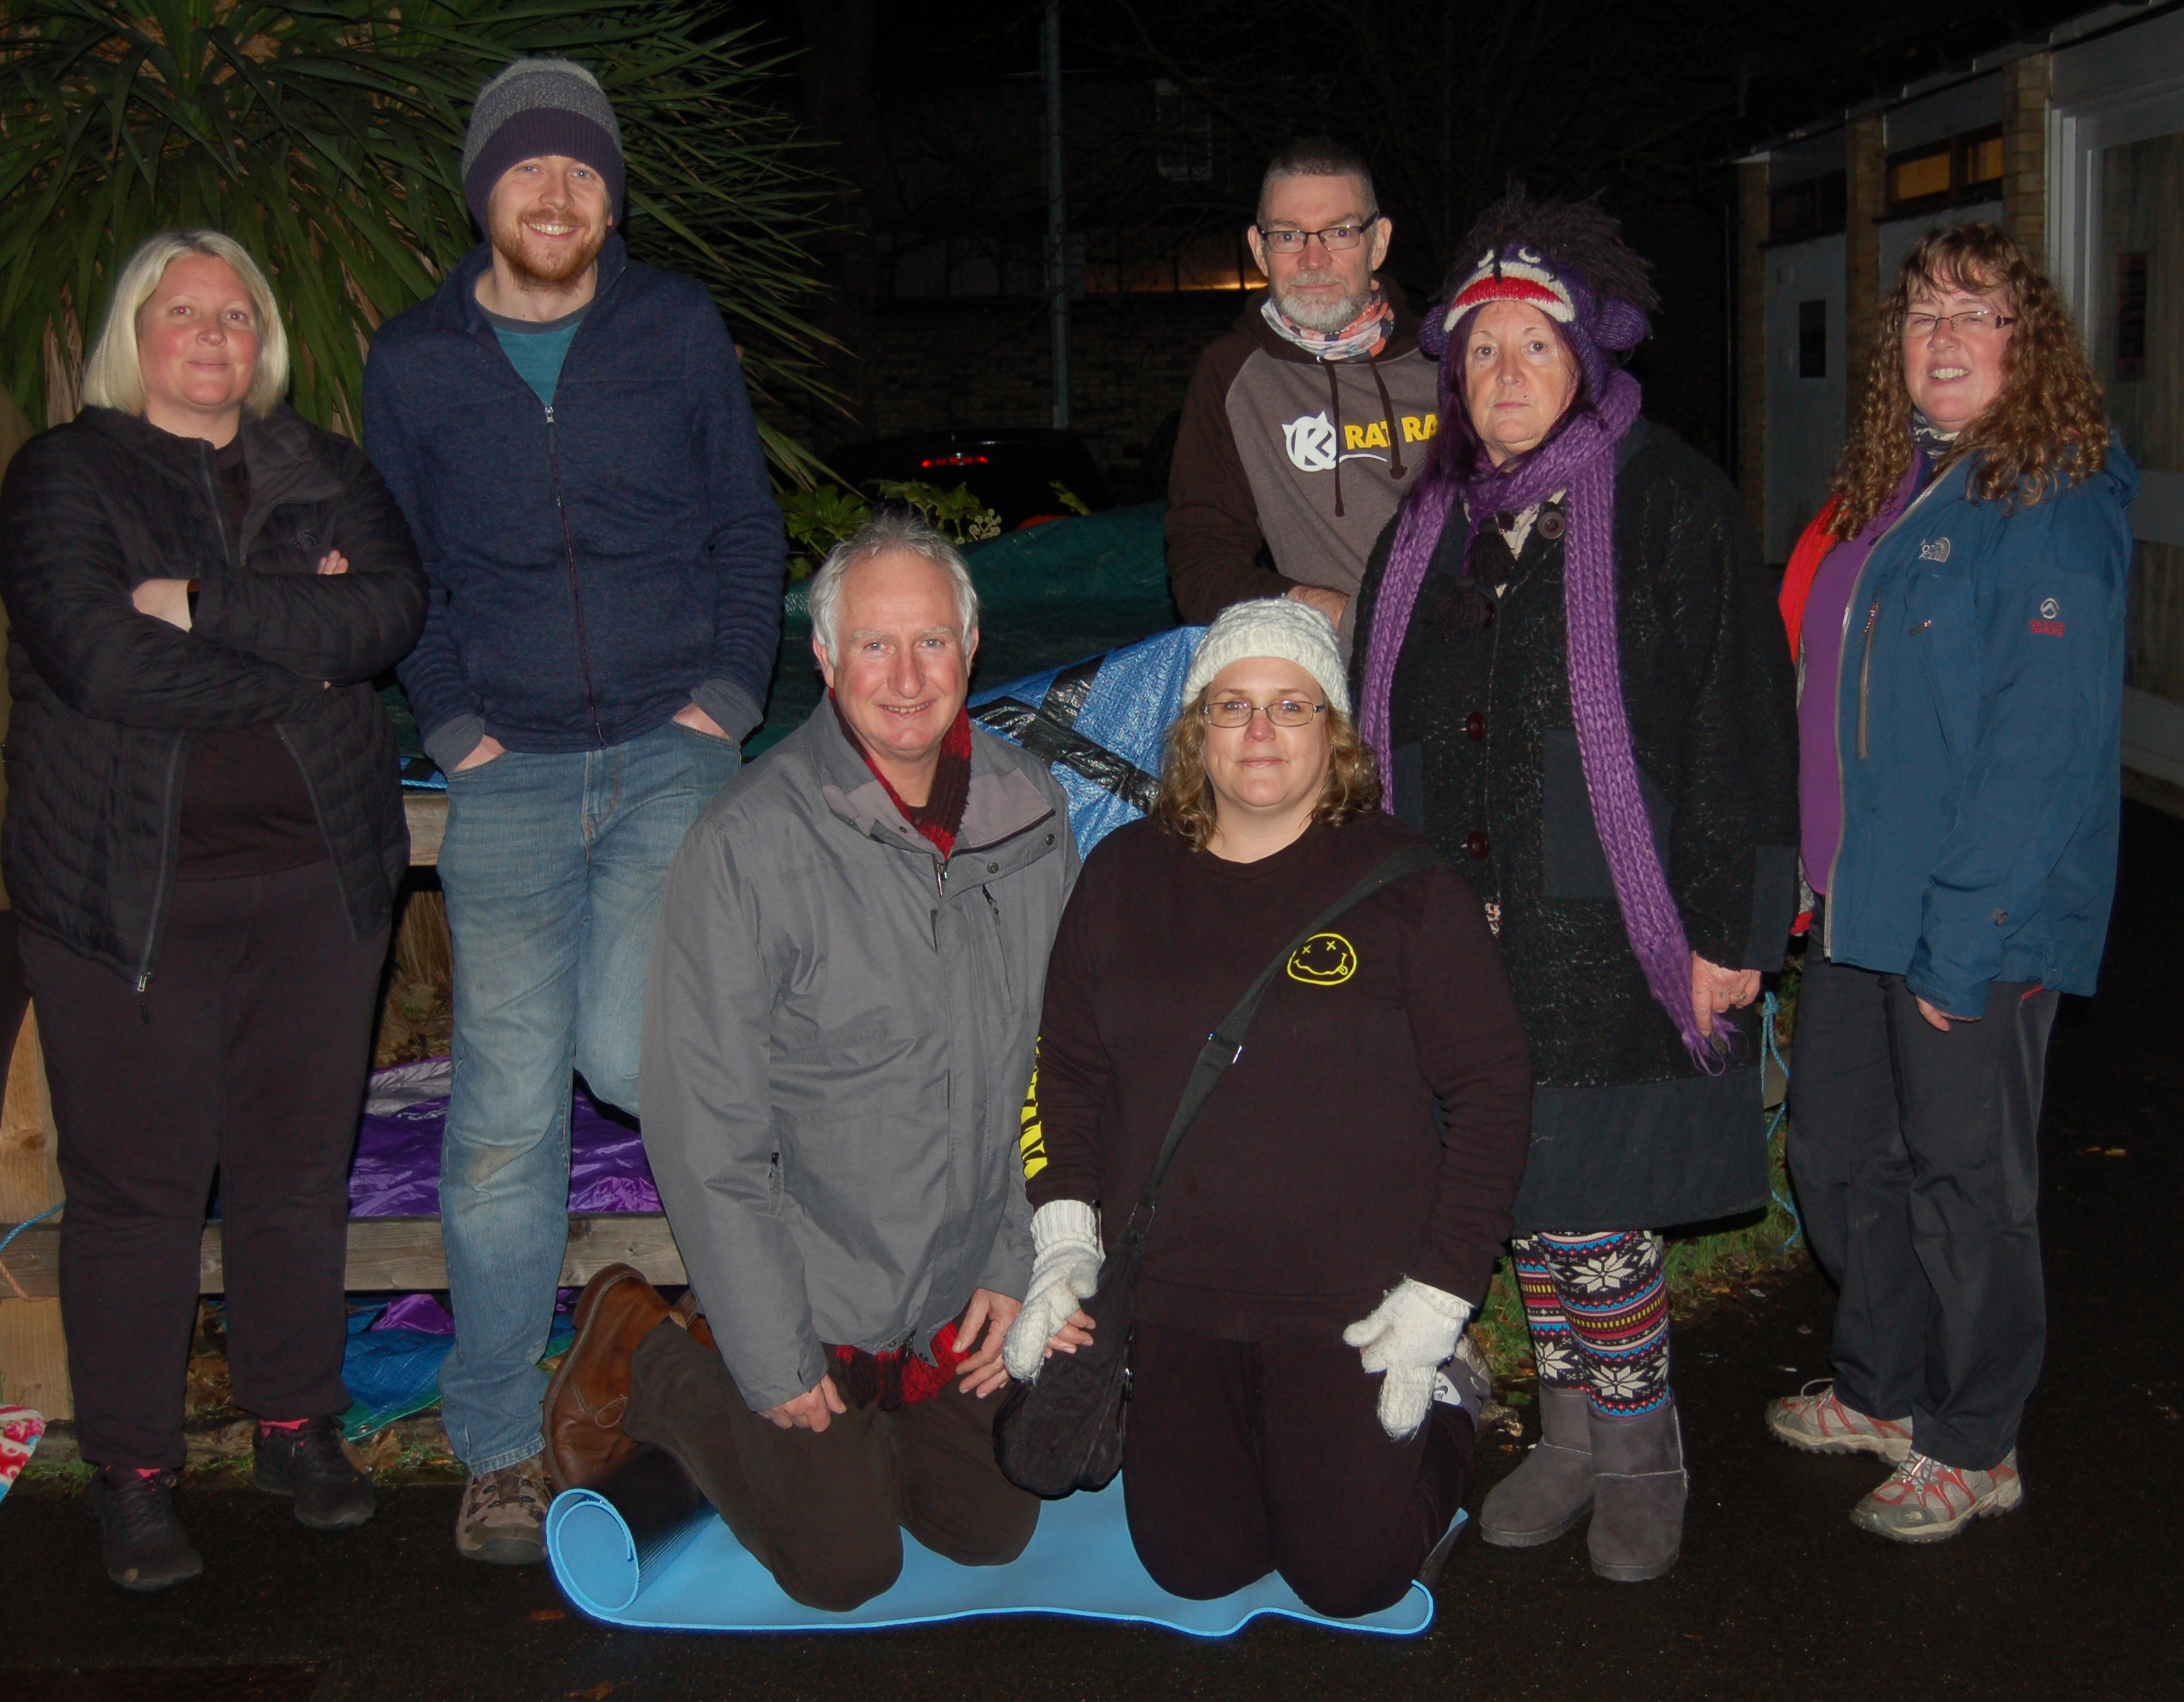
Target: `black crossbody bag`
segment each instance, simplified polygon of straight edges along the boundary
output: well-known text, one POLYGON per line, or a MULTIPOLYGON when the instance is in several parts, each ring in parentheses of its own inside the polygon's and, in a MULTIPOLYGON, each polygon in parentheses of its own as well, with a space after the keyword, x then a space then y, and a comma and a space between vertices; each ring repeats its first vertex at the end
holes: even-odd
POLYGON ((1023 1489, 1049 1499, 1104 1487, 1121 1467, 1130 1380, 1127 1352, 1143 1257, 1162 1180, 1192 1120, 1240 1053, 1245 1033, 1273 979, 1304 945, 1352 907, 1399 878, 1442 861, 1425 845, 1412 845, 1394 854, 1285 945, 1208 1038, 1198 1058, 1149 1178, 1123 1231, 1102 1263, 1096 1294, 1081 1308, 1096 1322, 1092 1341, 1072 1354, 1056 1353, 1046 1360, 1035 1382, 1018 1384, 995 1414, 993 1433, 996 1460, 1005 1476, 1023 1489))

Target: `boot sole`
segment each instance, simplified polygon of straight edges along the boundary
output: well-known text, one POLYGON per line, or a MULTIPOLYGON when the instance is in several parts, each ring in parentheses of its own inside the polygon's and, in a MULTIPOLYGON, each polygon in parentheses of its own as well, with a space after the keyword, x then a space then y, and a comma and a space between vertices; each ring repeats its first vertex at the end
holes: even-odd
POLYGON ((1661 1562, 1642 1565, 1616 1565, 1594 1561, 1593 1568, 1596 1574, 1607 1580, 1620 1583, 1639 1583, 1651 1581, 1665 1575, 1675 1566, 1680 1553, 1680 1548, 1661 1562))
POLYGON ((195 1568, 168 1576, 151 1579, 134 1579, 110 1570, 107 1574, 115 1585, 132 1593, 146 1595, 157 1593, 202 1576, 204 1568, 201 1559, 195 1568))
POLYGON ((534 1540, 529 1542, 511 1539, 488 1539, 474 1547, 465 1548, 458 1544, 457 1551, 465 1559, 488 1564, 512 1568, 543 1564, 546 1557, 543 1541, 534 1540))
MULTIPOLYGON (((368 1522, 376 1512, 376 1496, 356 1511, 329 1520, 309 1517, 299 1505, 294 1511, 297 1522, 305 1528, 324 1532, 338 1532, 356 1528, 368 1522)), ((254 1464, 252 1478, 253 1487, 270 1494, 294 1502, 295 1490, 287 1480, 254 1464)))
POLYGON ((1769 1431, 1775 1438, 1799 1451, 1822 1454, 1867 1454, 1887 1459, 1892 1464, 1901 1464, 1911 1453, 1912 1442, 1849 1436, 1816 1441, 1801 1432, 1779 1426, 1770 1414, 1767 1423, 1769 1431))
POLYGON ((1543 1545, 1564 1536, 1582 1522, 1591 1511, 1593 1501, 1589 1499, 1557 1524, 1529 1530, 1518 1531, 1490 1526, 1480 1521, 1480 1527, 1482 1539, 1489 1545, 1507 1548, 1520 1549, 1543 1545))

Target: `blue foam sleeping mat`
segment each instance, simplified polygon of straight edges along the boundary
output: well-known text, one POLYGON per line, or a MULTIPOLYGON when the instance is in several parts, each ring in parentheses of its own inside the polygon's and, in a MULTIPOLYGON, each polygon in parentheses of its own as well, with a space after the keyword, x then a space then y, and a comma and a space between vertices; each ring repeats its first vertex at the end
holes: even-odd
POLYGON ((1161 1591, 1140 1564, 1129 1538, 1119 1478, 1101 1493, 1081 1493, 1044 1505, 1034 1539, 1017 1562, 998 1568, 967 1568, 936 1555, 904 1533, 904 1571, 892 1588, 854 1610, 838 1613, 805 1608, 789 1598, 710 1509, 657 1537, 637 1540, 613 1504, 589 1489, 563 1492, 551 1505, 546 1524, 547 1549, 556 1578, 575 1607, 593 1618, 623 1627, 680 1631, 793 1631, 879 1629, 1004 1614, 1037 1613, 1156 1625, 1200 1637, 1226 1636, 1261 1614, 1282 1616, 1346 1631, 1396 1636, 1417 1635, 1431 1625, 1434 1609, 1430 1592, 1415 1582, 1402 1601, 1377 1613, 1353 1619, 1332 1619, 1310 1610, 1277 1575, 1216 1601, 1189 1601, 1161 1591))

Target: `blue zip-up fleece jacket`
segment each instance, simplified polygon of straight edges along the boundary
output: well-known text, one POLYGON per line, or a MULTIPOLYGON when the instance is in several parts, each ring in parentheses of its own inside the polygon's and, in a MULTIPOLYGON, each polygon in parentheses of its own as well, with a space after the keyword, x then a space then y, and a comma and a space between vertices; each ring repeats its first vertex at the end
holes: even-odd
POLYGON ((717 308, 699 283, 630 260, 620 234, 610 232, 600 256, 597 292, 568 350, 552 403, 545 406, 505 357, 474 292, 492 260, 488 244, 475 249, 430 299, 386 323, 373 340, 364 386, 365 445, 411 523, 431 586, 424 636, 398 671, 431 757, 449 771, 488 733, 512 751, 554 753, 612 745, 644 734, 693 701, 738 740, 760 722, 779 632, 785 545, 736 353, 717 308))
POLYGON ((2120 717, 2128 567, 2133 543, 2125 509, 2137 491, 2137 471, 2118 443, 2111 443, 2104 471, 2033 504, 1974 500, 1968 492, 1971 460, 1939 477, 1873 550, 1854 590, 1837 688, 1836 726, 1845 827, 1828 886, 1825 946, 1832 960, 1902 976, 1910 990, 1946 1014, 1978 1017, 1989 981, 2032 982, 2074 995, 2094 991, 2115 881, 2120 802, 2120 717))

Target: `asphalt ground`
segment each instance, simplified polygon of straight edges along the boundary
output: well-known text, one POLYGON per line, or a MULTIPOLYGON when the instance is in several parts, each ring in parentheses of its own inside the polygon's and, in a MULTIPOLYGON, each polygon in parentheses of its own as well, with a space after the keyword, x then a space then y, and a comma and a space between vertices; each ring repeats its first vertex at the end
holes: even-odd
MULTIPOLYGON (((830 1636, 699 1636, 617 1631, 582 1619, 542 1569, 511 1572, 459 1561, 449 1540, 458 1491, 442 1484, 390 1487, 371 1525, 334 1538, 296 1528, 284 1504, 244 1488, 184 1488, 177 1502, 210 1570, 196 1583, 150 1599, 124 1596, 100 1571, 95 1531, 74 1498, 31 1487, 0 1505, 0 1696, 10 1702, 345 1702, 345 1699, 562 1699, 1259 1698, 2152 1698, 2184 1695, 2177 1509, 2184 1414, 2184 1340, 2174 1325, 2178 1163, 2171 1136, 2184 1063, 2176 962, 2184 903, 2184 822, 2128 805, 2118 910, 2101 997, 2066 1008, 2054 1042, 2043 1144, 2051 1334, 2046 1369, 2023 1426, 2024 1507, 1935 1548, 1900 1548, 1854 1530, 1846 1511, 1885 1471, 1879 1461, 1801 1455, 1770 1441, 1759 1419, 1765 1400, 1823 1372, 1833 1296, 1809 1264, 1775 1276, 1678 1332, 1676 1373, 1695 1482, 1681 1563, 1658 1584, 1615 1586, 1590 1573, 1581 1532, 1543 1550, 1511 1553, 1464 1539, 1439 1585, 1437 1620, 1423 1637, 1391 1642, 1264 1619, 1211 1644, 1157 1630, 1034 1618, 830 1636)), ((1514 1467, 1521 1445, 1504 1437, 1482 1449, 1488 1477, 1514 1467)))

